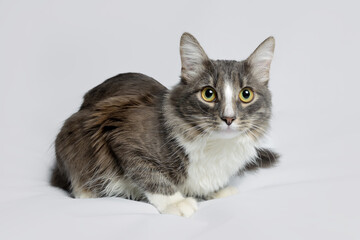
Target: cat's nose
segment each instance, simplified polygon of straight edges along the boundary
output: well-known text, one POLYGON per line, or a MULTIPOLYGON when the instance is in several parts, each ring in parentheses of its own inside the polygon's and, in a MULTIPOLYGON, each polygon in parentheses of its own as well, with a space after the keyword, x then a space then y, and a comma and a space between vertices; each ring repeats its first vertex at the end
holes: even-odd
POLYGON ((221 119, 229 126, 230 126, 235 119, 235 117, 222 117, 221 119))

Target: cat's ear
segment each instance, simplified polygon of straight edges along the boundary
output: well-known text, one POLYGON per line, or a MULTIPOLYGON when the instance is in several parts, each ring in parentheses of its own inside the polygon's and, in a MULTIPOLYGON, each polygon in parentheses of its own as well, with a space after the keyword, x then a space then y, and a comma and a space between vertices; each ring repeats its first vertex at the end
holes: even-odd
POLYGON ((205 52, 195 37, 188 33, 183 33, 181 37, 180 44, 180 52, 182 68, 181 71, 181 76, 183 79, 191 81, 200 75, 200 73, 204 71, 205 67, 204 63, 209 60, 205 52))
POLYGON ((275 45, 275 40, 273 37, 269 37, 260 44, 252 54, 248 57, 246 61, 249 65, 252 76, 262 83, 267 84, 269 80, 269 75, 270 67, 273 57, 275 45))

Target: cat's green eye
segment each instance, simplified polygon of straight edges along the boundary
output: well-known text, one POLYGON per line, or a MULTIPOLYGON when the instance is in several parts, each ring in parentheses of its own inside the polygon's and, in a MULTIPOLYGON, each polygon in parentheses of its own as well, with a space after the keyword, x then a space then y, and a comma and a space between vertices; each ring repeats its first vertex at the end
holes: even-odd
POLYGON ((245 88, 242 90, 241 91, 239 95, 240 100, 245 103, 248 103, 252 101, 254 97, 254 92, 249 88, 245 88))
POLYGON ((216 98, 216 92, 213 88, 209 87, 205 87, 201 92, 201 97, 207 102, 213 102, 216 98))

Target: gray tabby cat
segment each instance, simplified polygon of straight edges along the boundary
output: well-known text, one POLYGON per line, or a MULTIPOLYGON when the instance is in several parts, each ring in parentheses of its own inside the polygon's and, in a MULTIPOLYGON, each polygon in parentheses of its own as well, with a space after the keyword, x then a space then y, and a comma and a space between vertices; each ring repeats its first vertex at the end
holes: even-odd
POLYGON ((277 161, 278 155, 270 150, 259 148, 258 143, 268 129, 271 112, 271 95, 268 87, 269 71, 274 49, 274 37, 268 37, 245 61, 210 60, 194 36, 184 32, 181 38, 180 49, 182 66, 180 83, 170 90, 148 76, 136 73, 121 74, 107 80, 91 90, 85 95, 80 110, 67 119, 56 139, 56 164, 53 170, 51 183, 68 191, 76 198, 92 198, 114 196, 150 202, 161 212, 189 217, 197 210, 197 199, 207 199, 223 197, 233 194, 236 188, 228 187, 230 178, 247 169, 252 169, 259 165, 268 166, 277 161))

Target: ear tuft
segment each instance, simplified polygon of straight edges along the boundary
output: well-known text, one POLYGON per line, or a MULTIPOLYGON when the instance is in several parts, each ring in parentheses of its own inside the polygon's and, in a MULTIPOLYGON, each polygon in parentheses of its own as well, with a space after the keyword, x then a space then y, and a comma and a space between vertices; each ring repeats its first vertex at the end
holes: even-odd
POLYGON ((181 37, 180 44, 180 52, 182 67, 181 76, 187 80, 191 80, 197 77, 204 69, 204 62, 208 60, 208 58, 205 52, 195 37, 188 33, 184 33, 181 37))
POLYGON ((262 42, 256 49, 248 58, 246 61, 250 66, 251 72, 254 77, 259 81, 263 83, 267 84, 269 80, 269 75, 270 67, 273 57, 275 45, 275 41, 274 37, 271 36, 262 42))

